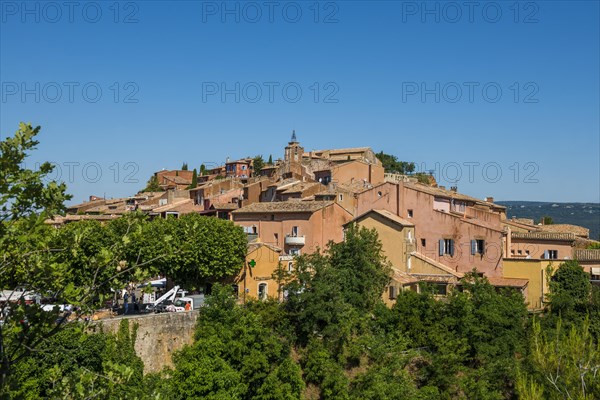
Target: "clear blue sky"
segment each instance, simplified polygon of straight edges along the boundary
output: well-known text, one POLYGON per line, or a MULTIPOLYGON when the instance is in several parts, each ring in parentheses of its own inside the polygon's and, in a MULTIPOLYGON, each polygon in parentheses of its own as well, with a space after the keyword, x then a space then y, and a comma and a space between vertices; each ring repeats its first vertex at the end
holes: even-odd
POLYGON ((442 185, 457 185, 460 191, 477 197, 494 196, 497 200, 600 201, 599 3, 595 1, 573 2, 479 2, 471 7, 461 2, 416 2, 315 2, 207 2, 193 1, 79 2, 70 9, 61 2, 0 1, 0 6, 0 130, 2 137, 14 133, 20 120, 42 126, 39 149, 31 160, 55 161, 77 202, 90 195, 123 196, 135 193, 155 170, 180 167, 185 160, 191 167, 260 154, 280 158, 293 128, 306 149, 369 146, 417 163, 419 169, 434 170, 442 185))

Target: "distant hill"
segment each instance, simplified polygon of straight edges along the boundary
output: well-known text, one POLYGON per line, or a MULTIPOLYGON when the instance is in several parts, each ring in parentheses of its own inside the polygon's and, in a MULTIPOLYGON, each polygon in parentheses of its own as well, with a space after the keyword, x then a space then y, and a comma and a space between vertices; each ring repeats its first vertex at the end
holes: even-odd
POLYGON ((520 218, 529 218, 534 219, 537 224, 544 216, 548 216, 552 218, 554 223, 561 223, 577 225, 585 227, 590 230, 590 238, 596 240, 600 240, 600 203, 558 203, 542 202, 520 201, 503 201, 495 203, 507 206, 507 218, 515 217, 520 218))

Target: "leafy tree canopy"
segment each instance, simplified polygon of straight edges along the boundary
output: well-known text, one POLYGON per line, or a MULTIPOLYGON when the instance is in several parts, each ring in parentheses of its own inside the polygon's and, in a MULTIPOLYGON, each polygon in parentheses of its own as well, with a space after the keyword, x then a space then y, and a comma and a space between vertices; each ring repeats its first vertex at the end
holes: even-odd
POLYGON ((262 155, 258 155, 253 158, 253 167, 254 175, 259 175, 260 171, 265 165, 262 155))
POLYGON ((149 179, 146 186, 142 191, 143 192, 155 192, 164 191, 160 186, 157 177, 154 175, 149 178, 149 179))
POLYGON ((386 154, 382 151, 376 154, 377 158, 381 161, 384 168, 385 172, 389 173, 406 174, 412 173, 415 169, 415 165, 411 162, 399 161, 397 157, 393 155, 386 154))

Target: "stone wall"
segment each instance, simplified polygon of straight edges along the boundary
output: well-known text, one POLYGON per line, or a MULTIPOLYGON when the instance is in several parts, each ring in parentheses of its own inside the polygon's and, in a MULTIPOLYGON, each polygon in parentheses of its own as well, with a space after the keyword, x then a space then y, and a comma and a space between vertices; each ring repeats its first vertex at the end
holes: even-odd
MULTIPOLYGON (((186 344, 192 344, 194 331, 199 314, 198 310, 193 312, 150 314, 128 317, 130 329, 131 331, 134 324, 138 324, 137 336, 135 344, 136 353, 144 363, 144 373, 160 372, 165 366, 172 366, 172 355, 175 351, 180 349, 186 344)), ((114 318, 98 321, 96 324, 102 327, 105 332, 116 333, 123 318, 114 318)))

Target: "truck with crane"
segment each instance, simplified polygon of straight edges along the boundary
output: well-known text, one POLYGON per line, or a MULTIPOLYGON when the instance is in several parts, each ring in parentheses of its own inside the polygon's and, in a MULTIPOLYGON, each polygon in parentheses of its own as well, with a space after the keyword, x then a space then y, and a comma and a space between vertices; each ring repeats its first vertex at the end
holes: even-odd
POLYGON ((153 302, 146 305, 146 312, 151 312, 158 313, 167 311, 168 306, 172 305, 177 297, 183 297, 187 292, 183 290, 180 290, 180 286, 175 286, 153 302))

